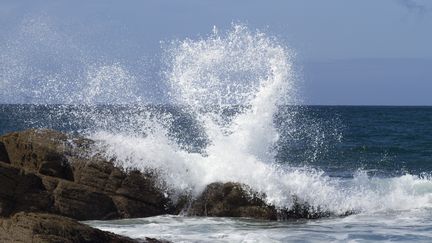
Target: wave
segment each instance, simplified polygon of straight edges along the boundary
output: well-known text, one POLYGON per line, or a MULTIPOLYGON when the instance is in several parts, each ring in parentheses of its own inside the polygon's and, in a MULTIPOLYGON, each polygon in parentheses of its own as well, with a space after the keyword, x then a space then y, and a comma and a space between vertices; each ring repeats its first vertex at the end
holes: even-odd
MULTIPOLYGON (((25 54, 20 51, 9 50, 0 56, 0 63, 8 62, 10 56, 18 56, 9 64, 14 70, 1 73, 4 78, 2 94, 14 101, 25 94, 31 94, 30 103, 47 103, 78 104, 72 108, 59 106, 52 115, 61 117, 67 114, 92 125, 82 132, 98 142, 108 158, 115 158, 117 163, 125 168, 151 169, 158 171, 162 182, 171 190, 180 193, 186 192, 197 197, 209 183, 234 181, 246 184, 266 197, 266 202, 280 208, 289 208, 294 204, 292 194, 314 207, 340 214, 350 211, 361 212, 382 212, 432 207, 432 182, 429 176, 406 175, 390 178, 368 177, 366 172, 360 170, 352 179, 329 177, 324 171, 307 166, 294 168, 292 161, 276 162, 275 155, 281 134, 275 126, 275 117, 284 124, 284 136, 291 138, 294 145, 299 134, 311 137, 311 161, 325 139, 320 132, 320 124, 314 124, 310 131, 296 121, 299 115, 297 109, 290 109, 280 113, 280 106, 299 104, 298 82, 293 63, 295 54, 275 38, 258 31, 250 31, 245 25, 233 24, 232 29, 221 33, 215 28, 212 34, 197 40, 189 39, 172 41, 165 46, 164 53, 165 69, 163 73, 171 102, 190 118, 182 122, 193 123, 198 132, 185 134, 178 131, 174 117, 170 113, 153 114, 143 103, 145 99, 137 87, 138 78, 123 65, 116 62, 91 62, 85 57, 70 62, 84 66, 78 74, 72 73, 66 64, 58 73, 46 72, 42 69, 33 70, 25 54), (98 104, 118 104, 116 109, 103 110, 98 104), (186 145, 199 141, 202 146, 197 150, 186 145), (236 107, 236 112, 226 115, 227 107, 236 107)), ((31 33, 25 32, 24 39, 33 39, 31 33)), ((32 44, 23 49, 32 49, 32 44)))
MULTIPOLYGON (((221 34, 215 29, 210 36, 197 40, 173 41, 166 49, 167 69, 165 73, 169 84, 172 102, 180 107, 197 121, 204 136, 209 142, 202 151, 192 152, 179 145, 170 135, 168 129, 171 125, 169 116, 156 119, 148 117, 139 123, 133 122, 134 125, 146 124, 147 130, 144 135, 126 132, 108 132, 103 130, 93 133, 91 137, 103 143, 107 156, 116 158, 123 167, 145 170, 150 168, 157 170, 168 187, 177 192, 188 192, 196 196, 210 183, 235 181, 246 184, 266 197, 266 202, 280 208, 290 208, 294 204, 292 194, 316 208, 342 215, 348 211, 361 212, 376 212, 394 210, 407 210, 432 206, 432 182, 428 176, 407 175, 391 178, 380 178, 368 177, 366 172, 360 171, 351 179, 329 177, 321 170, 308 167, 297 168, 287 165, 283 166, 275 161, 275 147, 280 135, 274 125, 274 116, 281 105, 296 104, 296 79, 292 61, 293 53, 275 39, 260 32, 252 32, 242 25, 234 25, 230 31, 221 34), (234 104, 242 107, 227 119, 224 109, 234 104)), ((283 113, 285 123, 294 125, 283 127, 294 132, 300 127, 295 127, 296 110, 283 113)))

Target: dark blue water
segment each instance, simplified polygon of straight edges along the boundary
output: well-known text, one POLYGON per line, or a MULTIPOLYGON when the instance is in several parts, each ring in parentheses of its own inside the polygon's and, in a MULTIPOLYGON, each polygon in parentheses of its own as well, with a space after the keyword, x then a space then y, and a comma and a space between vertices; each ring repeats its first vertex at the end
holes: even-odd
MULTIPOLYGON (((414 174, 429 173, 432 169, 432 107, 332 106, 308 106, 304 107, 282 107, 280 112, 275 116, 275 122, 281 135, 280 141, 275 148, 277 152, 277 162, 282 163, 289 163, 294 166, 308 165, 322 169, 332 175, 344 177, 349 177, 359 169, 366 171, 372 175, 396 176, 407 173, 414 174), (296 110, 295 118, 287 121, 284 112, 296 110), (294 132, 292 127, 296 128, 294 132)), ((126 106, 97 106, 98 119, 97 126, 94 120, 94 111, 86 117, 84 110, 91 109, 81 106, 30 105, 0 105, 0 134, 32 128, 50 128, 67 132, 85 133, 104 124, 104 129, 121 129, 130 114, 148 111, 156 117, 162 114, 171 114, 173 118, 169 127, 172 135, 178 142, 191 150, 198 150, 206 146, 205 135, 200 130, 193 117, 175 107, 166 105, 150 105, 137 111, 136 107, 126 106), (105 116, 106 122, 100 122, 105 116)), ((226 110, 226 117, 237 112, 236 108, 226 110)))

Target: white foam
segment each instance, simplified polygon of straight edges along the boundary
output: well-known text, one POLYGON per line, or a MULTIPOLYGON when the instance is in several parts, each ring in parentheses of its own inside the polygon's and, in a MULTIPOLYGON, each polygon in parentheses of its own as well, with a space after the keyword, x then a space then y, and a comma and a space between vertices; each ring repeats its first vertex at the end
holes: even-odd
POLYGON ((196 217, 162 216, 139 219, 130 219, 110 221, 89 221, 85 223, 98 228, 134 238, 151 237, 179 242, 309 242, 360 242, 395 241, 410 242, 415 241, 430 242, 432 238, 430 229, 432 225, 430 220, 431 210, 416 210, 407 212, 373 214, 360 214, 344 217, 310 221, 286 221, 282 222, 256 221, 248 219, 196 217))

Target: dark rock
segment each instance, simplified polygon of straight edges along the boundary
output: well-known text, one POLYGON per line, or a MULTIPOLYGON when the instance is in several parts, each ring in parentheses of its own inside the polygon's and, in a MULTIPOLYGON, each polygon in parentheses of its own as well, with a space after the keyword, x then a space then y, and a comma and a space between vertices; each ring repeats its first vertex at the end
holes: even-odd
POLYGON ((170 202, 165 196, 160 188, 156 187, 155 182, 156 175, 150 172, 146 173, 142 173, 138 171, 130 171, 122 182, 121 186, 115 192, 117 196, 116 199, 120 209, 126 214, 140 215, 138 217, 143 217, 163 214, 168 213, 167 209, 170 202), (133 205, 135 204, 139 210, 136 212, 131 212, 134 211, 133 207, 129 207, 128 204, 133 205), (139 204, 146 206, 147 210, 140 210, 139 204), (122 207, 119 205, 124 205, 127 207, 122 207))
POLYGON ((310 206, 293 195, 294 205, 291 209, 277 209, 273 206, 265 203, 265 195, 258 194, 245 185, 237 183, 213 183, 208 185, 200 197, 192 201, 185 195, 175 204, 171 201, 161 187, 156 173, 151 171, 143 172, 134 170, 127 171, 115 166, 115 161, 109 160, 99 155, 92 150, 94 142, 90 140, 50 130, 33 130, 11 133, 0 137, 0 157, 7 161, 0 162, 0 216, 7 216, 20 211, 54 213, 80 220, 124 218, 154 216, 164 214, 175 214, 186 208, 186 213, 199 216, 232 217, 247 217, 270 220, 282 219, 317 218, 331 215, 327 212, 310 206))
POLYGON ((277 219, 277 212, 275 208, 267 205, 262 199, 248 191, 247 186, 237 183, 213 183, 208 185, 200 197, 192 203, 192 205, 188 211, 188 214, 198 216, 234 217, 248 217, 260 219, 274 220, 277 219))
POLYGON ((294 206, 288 209, 278 209, 271 205, 269 205, 264 201, 265 195, 261 195, 250 189, 247 185, 229 182, 227 183, 213 183, 208 185, 200 197, 192 203, 186 213, 190 215, 199 216, 232 217, 246 217, 258 219, 270 220, 309 219, 313 219, 330 216, 330 213, 310 206, 305 202, 301 202, 297 197, 293 196, 294 206))
POLYGON ((117 210, 117 217, 124 218, 154 216, 169 213, 170 200, 166 198, 163 192, 157 185, 157 176, 151 173, 144 173, 136 171, 126 172, 114 166, 113 162, 106 161, 99 158, 93 158, 93 160, 75 160, 72 165, 74 173, 75 183, 87 188, 90 188, 94 190, 110 196, 117 210))
POLYGON ((32 173, 28 173, 22 170, 15 168, 8 164, 0 162, 0 216, 7 216, 15 211, 23 210, 36 211, 40 210, 43 211, 49 210, 52 203, 50 196, 42 182, 41 178, 32 173))
POLYGON ((119 242, 129 243, 138 242, 136 240, 95 229, 71 219, 61 216, 49 214, 37 213, 30 213, 20 212, 7 219, 0 219, 0 242, 56 242, 61 243, 66 242, 70 243, 93 242, 121 243, 119 242))
MULTIPOLYGON (((280 209, 278 212, 278 218, 279 220, 302 219, 317 219, 325 217, 333 216, 337 216, 328 211, 317 208, 311 206, 306 202, 301 201, 298 197, 294 196, 293 197, 293 206, 289 209, 280 209)), ((346 215, 350 215, 352 213, 346 213, 346 215)))
POLYGON ((62 178, 73 181, 73 174, 69 164, 66 162, 62 160, 57 160, 59 161, 45 161, 40 164, 38 173, 39 172, 41 174, 54 177, 62 178))
POLYGON ((117 213, 117 209, 111 197, 105 194, 75 183, 71 183, 67 181, 61 181, 53 192, 55 212, 78 220, 101 219, 106 219, 119 218, 119 214, 117 213))
POLYGON ((0 162, 10 163, 10 160, 5 146, 3 142, 0 141, 0 162))
POLYGON ((66 156, 71 154, 73 148, 72 144, 68 141, 68 137, 62 133, 50 130, 43 129, 41 130, 32 129, 21 132, 10 133, 1 137, 0 139, 3 143, 11 164, 17 167, 33 172, 38 172, 47 175, 69 180, 73 180, 72 176, 72 172, 67 159, 66 156))
POLYGON ((115 166, 113 161, 109 161, 98 155, 93 155, 91 150, 93 142, 87 139, 69 136, 62 133, 50 130, 33 130, 11 133, 0 137, 5 149, 2 153, 8 155, 10 164, 0 162, 0 184, 4 183, 7 187, 0 187, 0 215, 8 215, 22 210, 54 213, 82 220, 153 216, 172 212, 170 200, 166 198, 163 192, 157 185, 157 176, 152 172, 144 173, 137 171, 127 172, 115 166))

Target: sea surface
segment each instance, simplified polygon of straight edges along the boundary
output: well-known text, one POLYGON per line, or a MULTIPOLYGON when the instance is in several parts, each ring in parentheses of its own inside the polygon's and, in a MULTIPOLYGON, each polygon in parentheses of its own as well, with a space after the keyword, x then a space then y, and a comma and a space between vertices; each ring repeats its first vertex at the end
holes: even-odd
MULTIPOLYGON (((340 177, 350 177, 360 170, 372 175, 387 176, 398 176, 406 174, 420 175, 432 172, 432 107, 420 106, 303 106, 291 107, 287 106, 281 109, 288 110, 296 110, 298 114, 294 124, 305 131, 296 131, 295 140, 288 134, 284 133, 284 123, 280 122, 276 125, 281 136, 278 145, 276 157, 279 164, 288 163, 293 166, 311 166, 322 169, 328 174, 340 177)), ((105 105, 97 106, 98 114, 104 114, 104 118, 110 116, 110 121, 95 125, 95 121, 89 116, 84 118, 76 112, 93 108, 84 106, 64 105, 36 105, 0 104, 0 134, 23 130, 31 128, 48 128, 71 133, 90 133, 107 126, 112 130, 121 130, 125 110, 132 114, 135 110, 135 106, 113 106, 105 105)), ((205 146, 205 139, 200 137, 193 120, 179 108, 173 105, 146 105, 138 111, 142 113, 149 111, 155 116, 169 114, 174 117, 170 131, 177 141, 188 143, 193 151, 205 146)), ((232 113, 235 108, 227 109, 232 113)), ((288 126, 286 130, 292 129, 288 126)), ((230 112, 226 112, 228 117, 230 112)), ((277 123, 277 114, 275 121, 277 123)))
MULTIPOLYGON (((275 162, 291 169, 298 168, 304 171, 313 168, 322 173, 317 180, 330 180, 338 188, 346 188, 345 195, 338 199, 359 209, 359 213, 347 217, 337 216, 315 220, 303 220, 270 222, 247 219, 171 216, 162 216, 139 219, 132 219, 105 221, 90 221, 86 223, 101 229, 135 238, 146 237, 162 238, 176 242, 320 242, 324 241, 341 242, 411 241, 432 242, 432 182, 430 178, 432 167, 432 107, 336 106, 306 106, 290 107, 283 107, 275 116, 276 128, 281 135, 276 147, 275 162), (296 111, 295 126, 299 126, 303 131, 288 134, 285 130, 291 130, 293 123, 286 124, 278 120, 278 114, 286 110, 296 111), (349 201, 357 194, 358 205, 349 201)), ((72 133, 91 134, 107 125, 97 124, 90 119, 78 119, 77 111, 91 110, 80 106, 36 105, 0 105, 0 134, 32 128, 50 128, 72 133)), ((207 145, 205 138, 193 139, 199 137, 199 129, 189 115, 174 105, 148 105, 140 109, 141 113, 158 117, 171 115, 172 129, 168 131, 181 143, 186 144, 191 151, 199 151, 207 145)), ((137 109, 133 106, 97 106, 97 114, 108 114, 117 121, 108 125, 112 132, 123 129, 119 120, 124 118, 124 111, 131 113, 137 109)), ((226 116, 232 116, 236 109, 230 108, 226 116)), ((340 203, 343 208, 343 202, 330 201, 330 203, 340 203)), ((310 177, 317 177, 314 172, 310 177)))

